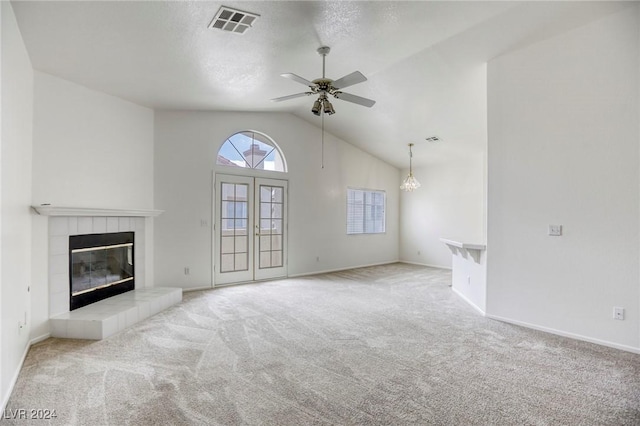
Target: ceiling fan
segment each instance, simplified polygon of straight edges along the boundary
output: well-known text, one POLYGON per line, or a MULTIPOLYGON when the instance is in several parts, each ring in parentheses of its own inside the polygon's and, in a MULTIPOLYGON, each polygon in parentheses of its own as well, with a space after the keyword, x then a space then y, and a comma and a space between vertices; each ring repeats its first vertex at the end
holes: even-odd
POLYGON ((358 71, 354 72, 334 81, 325 77, 325 62, 326 56, 330 51, 330 47, 322 46, 316 50, 323 57, 322 70, 322 77, 311 81, 292 73, 281 74, 281 76, 297 82, 309 87, 310 91, 295 94, 272 99, 272 101, 278 102, 305 96, 315 95, 319 95, 318 99, 315 101, 311 110, 313 114, 320 116, 322 112, 331 115, 335 113, 333 106, 328 99, 328 94, 339 99, 367 107, 372 107, 376 101, 340 91, 342 89, 368 80, 363 74, 358 71))

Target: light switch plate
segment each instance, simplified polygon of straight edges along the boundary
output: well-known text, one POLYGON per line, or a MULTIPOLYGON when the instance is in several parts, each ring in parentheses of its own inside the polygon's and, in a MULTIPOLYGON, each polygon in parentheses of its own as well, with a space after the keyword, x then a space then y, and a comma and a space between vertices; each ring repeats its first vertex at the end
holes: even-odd
POLYGON ((562 225, 549 225, 548 230, 548 235, 551 236, 562 236, 562 225))
POLYGON ((625 316, 625 309, 622 307, 614 307, 613 316, 614 319, 619 320, 624 320, 625 316))

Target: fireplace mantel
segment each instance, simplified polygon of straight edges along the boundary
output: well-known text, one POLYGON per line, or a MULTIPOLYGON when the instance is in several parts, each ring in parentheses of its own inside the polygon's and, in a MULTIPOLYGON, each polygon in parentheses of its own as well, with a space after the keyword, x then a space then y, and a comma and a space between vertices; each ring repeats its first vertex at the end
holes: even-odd
POLYGON ((114 217, 156 217, 163 213, 163 210, 131 209, 118 209, 96 208, 74 207, 64 207, 48 205, 42 205, 38 206, 31 206, 39 215, 48 216, 73 216, 114 217))

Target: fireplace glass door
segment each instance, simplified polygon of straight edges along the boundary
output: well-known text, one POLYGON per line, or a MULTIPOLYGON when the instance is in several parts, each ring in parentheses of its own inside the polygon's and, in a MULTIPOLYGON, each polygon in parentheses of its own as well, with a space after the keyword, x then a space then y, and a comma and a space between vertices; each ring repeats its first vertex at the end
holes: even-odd
POLYGON ((77 309, 115 295, 135 289, 134 242, 134 232, 128 232, 116 233, 74 235, 69 237, 70 310, 77 309))
POLYGON ((72 296, 78 295, 99 289, 129 281, 133 279, 133 243, 122 244, 107 246, 77 249, 71 251, 72 255, 72 296))

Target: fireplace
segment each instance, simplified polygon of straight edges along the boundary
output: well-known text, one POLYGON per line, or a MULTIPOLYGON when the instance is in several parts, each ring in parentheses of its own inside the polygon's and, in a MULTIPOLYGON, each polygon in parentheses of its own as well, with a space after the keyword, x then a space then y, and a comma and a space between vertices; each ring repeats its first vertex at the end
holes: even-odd
POLYGON ((89 304, 135 289, 134 258, 134 232, 116 232, 110 233, 75 235, 69 236, 69 274, 70 296, 70 310, 78 309, 89 304))

